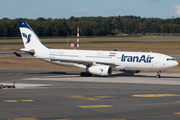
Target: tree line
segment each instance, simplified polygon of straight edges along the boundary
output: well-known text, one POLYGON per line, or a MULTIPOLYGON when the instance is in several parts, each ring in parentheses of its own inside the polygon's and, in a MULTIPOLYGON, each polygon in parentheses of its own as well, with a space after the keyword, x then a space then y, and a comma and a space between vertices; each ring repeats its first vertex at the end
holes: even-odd
POLYGON ((180 33, 180 18, 171 19, 151 18, 142 18, 138 16, 133 16, 129 15, 131 16, 121 16, 101 17, 102 16, 96 17, 75 17, 73 16, 68 19, 55 19, 49 18, 47 19, 40 17, 36 19, 27 19, 23 18, 11 19, 6 18, 0 19, 0 37, 19 37, 21 36, 19 30, 18 22, 16 21, 26 21, 31 27, 34 31, 39 37, 60 36, 67 36, 68 34, 71 36, 76 36, 77 34, 77 26, 81 27, 80 28, 80 35, 83 36, 101 36, 114 35, 124 33, 128 34, 135 33, 133 34, 141 33, 145 34, 146 33, 180 33))

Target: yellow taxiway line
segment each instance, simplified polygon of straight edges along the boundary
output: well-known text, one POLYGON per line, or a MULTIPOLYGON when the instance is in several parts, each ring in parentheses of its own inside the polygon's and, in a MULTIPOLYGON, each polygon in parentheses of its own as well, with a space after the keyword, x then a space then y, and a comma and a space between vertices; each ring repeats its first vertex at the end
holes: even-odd
POLYGON ((90 105, 86 106, 79 106, 77 107, 86 108, 101 108, 108 107, 112 107, 114 105, 90 105))
POLYGON ((142 94, 138 95, 132 95, 132 97, 169 97, 180 96, 179 94, 142 94))
POLYGON ((11 103, 16 102, 20 102, 18 101, 25 102, 34 102, 34 100, 29 100, 31 99, 27 100, 18 100, 20 101, 16 100, 4 100, 4 102, 13 102, 11 103))
POLYGON ((4 100, 4 102, 18 102, 18 100, 4 100))
POLYGON ((18 101, 27 102, 34 102, 34 100, 20 100, 18 101))

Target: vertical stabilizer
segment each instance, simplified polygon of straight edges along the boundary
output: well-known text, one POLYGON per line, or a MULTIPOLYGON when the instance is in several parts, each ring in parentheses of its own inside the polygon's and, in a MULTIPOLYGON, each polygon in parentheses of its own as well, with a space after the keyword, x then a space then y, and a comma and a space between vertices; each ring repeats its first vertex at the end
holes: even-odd
POLYGON ((28 24, 24 21, 18 21, 20 32, 23 40, 24 46, 26 50, 32 50, 30 49, 37 50, 48 49, 40 40, 28 24))

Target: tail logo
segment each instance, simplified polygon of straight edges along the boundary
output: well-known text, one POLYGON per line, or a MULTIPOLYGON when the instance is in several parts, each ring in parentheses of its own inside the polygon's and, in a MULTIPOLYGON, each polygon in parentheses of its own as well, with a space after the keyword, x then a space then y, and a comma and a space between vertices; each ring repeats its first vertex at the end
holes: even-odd
POLYGON ((23 33, 22 32, 23 38, 24 36, 27 40, 27 42, 25 44, 29 43, 31 39, 30 40, 31 35, 30 33, 27 37, 27 34, 23 33))

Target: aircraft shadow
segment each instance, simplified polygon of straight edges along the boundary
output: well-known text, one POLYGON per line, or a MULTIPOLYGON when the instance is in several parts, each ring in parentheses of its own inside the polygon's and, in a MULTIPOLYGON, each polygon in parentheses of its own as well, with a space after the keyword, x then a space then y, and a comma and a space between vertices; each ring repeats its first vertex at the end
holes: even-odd
POLYGON ((46 72, 47 71, 43 72, 31 73, 32 74, 37 74, 50 75, 79 75, 80 73, 81 72, 76 72, 72 71, 68 72, 70 71, 67 72, 63 71, 58 71, 46 72))
MULTIPOLYGON (((114 74, 109 77, 117 77, 121 76, 130 77, 147 77, 150 78, 148 77, 152 78, 156 78, 155 74, 156 75, 155 73, 154 76, 146 75, 141 75, 130 73, 116 73, 118 74, 114 74)), ((160 78, 180 78, 180 77, 179 77, 173 76, 175 77, 171 76, 163 76, 163 73, 160 78)))
MULTIPOLYGON (((110 78, 119 77, 123 76, 121 77, 139 77, 152 78, 156 78, 154 73, 154 76, 146 75, 141 75, 130 73, 116 73, 118 74, 113 74, 109 76, 104 76, 96 75, 92 75, 92 77, 105 77, 110 78)), ((66 71, 68 72, 62 71, 57 71, 59 72, 55 71, 51 71, 53 72, 44 72, 34 73, 36 74, 51 75, 67 75, 67 77, 70 75, 77 75, 77 76, 70 76, 73 77, 81 77, 79 76, 78 75, 80 75, 80 72, 74 71, 66 71)), ((161 75, 161 78, 180 78, 180 77, 179 77, 173 76, 175 77, 171 76, 165 76, 161 75)))

